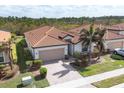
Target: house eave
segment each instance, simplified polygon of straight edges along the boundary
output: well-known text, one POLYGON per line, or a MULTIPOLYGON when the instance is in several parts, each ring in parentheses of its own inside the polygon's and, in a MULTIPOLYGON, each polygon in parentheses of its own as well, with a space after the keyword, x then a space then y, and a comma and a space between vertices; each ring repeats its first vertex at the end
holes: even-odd
POLYGON ((33 47, 32 46, 33 49, 40 48, 51 47, 58 46, 62 46, 67 45, 69 44, 59 44, 61 45, 57 45, 45 46, 33 47))

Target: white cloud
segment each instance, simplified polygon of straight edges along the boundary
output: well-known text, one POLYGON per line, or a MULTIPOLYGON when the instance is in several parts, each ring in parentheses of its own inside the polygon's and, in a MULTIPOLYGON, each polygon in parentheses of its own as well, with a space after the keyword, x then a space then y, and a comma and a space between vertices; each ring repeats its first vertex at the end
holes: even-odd
POLYGON ((19 6, 15 5, 17 6, 7 5, 9 6, 0 6, 0 16, 16 16, 20 17, 24 16, 36 18, 43 17, 69 17, 69 16, 73 17, 88 16, 92 17, 93 16, 102 16, 107 15, 105 16, 114 15, 119 15, 124 16, 124 6, 105 6, 101 5, 103 6, 97 5, 85 5, 81 6, 77 5, 68 5, 64 6, 66 5, 56 6, 40 5, 35 6, 31 5, 25 6, 19 6))

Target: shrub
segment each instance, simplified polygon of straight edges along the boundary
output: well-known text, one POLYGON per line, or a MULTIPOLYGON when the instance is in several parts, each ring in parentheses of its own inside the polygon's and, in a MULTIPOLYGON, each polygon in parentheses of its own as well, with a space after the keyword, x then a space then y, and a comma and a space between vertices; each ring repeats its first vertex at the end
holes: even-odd
POLYGON ((24 38, 20 41, 20 44, 25 47, 26 46, 26 42, 24 38))
POLYGON ((26 61, 26 65, 29 66, 30 66, 34 63, 33 62, 32 60, 28 60, 30 61, 26 61))
POLYGON ((40 74, 42 78, 45 78, 47 74, 47 68, 44 67, 40 67, 40 74))
POLYGON ((40 67, 43 63, 43 61, 38 59, 36 60, 35 61, 34 59, 33 64, 38 65, 40 65, 40 67))
POLYGON ((74 52, 73 56, 76 58, 80 59, 81 54, 78 52, 74 52))
POLYGON ((24 60, 28 61, 26 60, 32 60, 33 58, 28 48, 24 48, 24 60))
POLYGON ((16 65, 17 62, 17 53, 16 46, 17 45, 13 44, 11 46, 12 51, 13 61, 16 65))

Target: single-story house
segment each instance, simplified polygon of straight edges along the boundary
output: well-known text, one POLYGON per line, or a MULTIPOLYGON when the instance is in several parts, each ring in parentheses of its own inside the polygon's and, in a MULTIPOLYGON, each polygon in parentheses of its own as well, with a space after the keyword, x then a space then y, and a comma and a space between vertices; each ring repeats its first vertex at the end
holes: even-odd
POLYGON ((65 31, 60 30, 54 27, 46 26, 33 30, 29 31, 24 33, 26 42, 27 42, 28 47, 34 58, 35 59, 42 59, 46 61, 51 60, 57 59, 61 59, 65 57, 65 55, 74 55, 72 54, 76 51, 81 52, 81 43, 79 39, 80 36, 75 34, 70 33, 65 31))
POLYGON ((119 34, 114 32, 108 31, 106 31, 106 35, 105 33, 104 37, 106 48, 112 50, 116 48, 124 48, 124 35, 119 34))
POLYGON ((118 24, 107 27, 107 30, 105 35, 104 38, 109 49, 122 48, 124 48, 124 23, 119 23, 121 24, 118 24))
POLYGON ((124 35, 124 23, 119 23, 121 24, 118 24, 107 27, 108 31, 111 31, 119 34, 124 35))
POLYGON ((9 63, 10 61, 10 57, 9 59, 10 54, 8 50, 8 45, 7 45, 9 40, 11 39, 11 33, 9 32, 4 31, 0 30, 0 63, 9 63), (4 45, 4 46, 3 47, 3 45, 4 45))
MULTIPOLYGON (((80 38, 80 32, 83 28, 85 29, 89 29, 90 25, 83 25, 77 28, 73 29, 72 29, 68 31, 63 31, 58 29, 54 27, 46 26, 24 33, 25 37, 25 39, 30 50, 35 60, 36 59, 51 60, 64 58, 66 54, 67 55, 73 55, 75 51, 76 52, 83 52, 83 48, 82 43, 79 38, 80 38)), ((106 49, 113 49, 121 47, 120 48, 124 47, 124 35, 120 34, 110 31, 109 32, 108 28, 104 36, 105 44, 106 49)), ((94 26, 95 28, 99 27, 100 28, 104 28, 104 26, 95 24, 94 26)))
MULTIPOLYGON (((107 27, 100 24, 94 24, 94 28, 106 28, 106 32, 103 38, 104 38, 105 42, 105 48, 108 49, 112 50, 116 48, 123 48, 124 46, 124 23, 120 23, 122 24, 119 24, 107 27)), ((79 27, 71 30, 69 31, 73 33, 78 33, 76 34, 81 33, 79 32, 83 29, 87 29, 87 31, 90 27, 90 25, 83 25, 79 27)))

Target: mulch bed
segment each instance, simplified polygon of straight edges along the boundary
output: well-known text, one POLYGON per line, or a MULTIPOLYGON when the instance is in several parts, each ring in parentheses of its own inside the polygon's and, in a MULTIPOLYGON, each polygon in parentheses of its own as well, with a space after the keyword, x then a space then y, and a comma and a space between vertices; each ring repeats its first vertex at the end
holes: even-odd
POLYGON ((15 75, 17 75, 18 72, 19 74, 19 69, 17 65, 13 65, 13 69, 11 70, 12 69, 8 66, 3 69, 3 75, 4 73, 3 77, 0 78, 0 81, 4 81, 12 79, 15 75))

